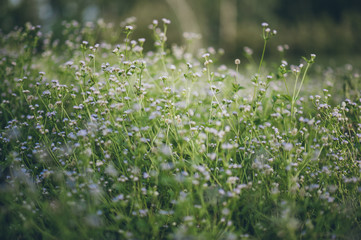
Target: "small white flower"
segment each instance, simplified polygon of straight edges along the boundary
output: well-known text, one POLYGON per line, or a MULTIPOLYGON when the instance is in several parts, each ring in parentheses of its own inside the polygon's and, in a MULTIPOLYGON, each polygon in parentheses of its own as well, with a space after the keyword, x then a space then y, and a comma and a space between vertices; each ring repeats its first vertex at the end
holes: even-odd
POLYGON ((293 144, 291 143, 285 143, 283 146, 285 151, 291 151, 293 148, 293 144))
POLYGON ((169 19, 163 18, 162 19, 163 23, 169 25, 171 22, 169 19))
POLYGON ((133 26, 127 26, 126 25, 125 30, 130 31, 134 29, 133 26))

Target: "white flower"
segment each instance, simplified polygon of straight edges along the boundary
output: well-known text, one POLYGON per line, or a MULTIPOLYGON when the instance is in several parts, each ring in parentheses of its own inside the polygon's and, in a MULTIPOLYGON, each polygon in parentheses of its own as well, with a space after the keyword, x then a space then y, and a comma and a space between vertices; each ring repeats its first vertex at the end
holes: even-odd
POLYGON ((97 160, 96 163, 97 168, 98 167, 103 165, 104 164, 101 160, 97 160))
POLYGON ((293 144, 291 143, 285 143, 283 146, 285 151, 291 151, 293 147, 293 144))

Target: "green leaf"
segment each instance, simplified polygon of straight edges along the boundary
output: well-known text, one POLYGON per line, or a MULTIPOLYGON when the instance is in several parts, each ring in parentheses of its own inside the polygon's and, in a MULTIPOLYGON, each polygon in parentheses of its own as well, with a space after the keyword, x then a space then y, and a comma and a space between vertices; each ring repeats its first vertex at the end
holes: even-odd
POLYGON ((291 96, 286 94, 282 94, 281 97, 282 99, 290 101, 292 100, 291 96))
POLYGON ((234 92, 237 92, 242 89, 244 89, 246 88, 237 83, 232 83, 232 87, 234 92))
POLYGON ((276 102, 278 98, 276 95, 273 95, 272 98, 273 102, 276 102))

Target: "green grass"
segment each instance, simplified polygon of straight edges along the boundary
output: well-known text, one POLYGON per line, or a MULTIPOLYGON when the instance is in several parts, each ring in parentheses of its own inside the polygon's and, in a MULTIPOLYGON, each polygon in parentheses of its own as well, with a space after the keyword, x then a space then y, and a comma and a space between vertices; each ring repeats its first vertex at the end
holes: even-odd
POLYGON ((361 143, 361 103, 357 70, 345 68, 308 71, 313 69, 316 56, 312 54, 296 65, 283 62, 264 62, 263 57, 267 52, 267 43, 276 34, 265 23, 259 32, 263 35, 265 47, 259 61, 248 54, 249 61, 227 67, 218 62, 219 51, 201 49, 196 53, 188 53, 186 47, 179 46, 170 48, 166 40, 168 20, 155 21, 151 27, 154 32, 154 52, 143 52, 144 39, 132 39, 134 25, 124 26, 121 30, 105 25, 81 26, 73 22, 64 24, 64 41, 58 41, 49 34, 41 33, 39 28, 28 25, 0 38, 1 53, 0 66, 1 89, 0 102, 0 238, 5 239, 332 239, 358 239, 361 234, 361 187, 361 143))

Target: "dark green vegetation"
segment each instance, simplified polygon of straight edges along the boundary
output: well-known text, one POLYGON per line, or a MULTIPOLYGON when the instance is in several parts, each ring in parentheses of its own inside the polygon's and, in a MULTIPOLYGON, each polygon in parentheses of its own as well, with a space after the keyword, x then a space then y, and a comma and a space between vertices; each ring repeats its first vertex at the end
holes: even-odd
MULTIPOLYGON (((166 34, 169 20, 164 20, 152 24, 154 51, 143 53, 144 39, 133 38, 133 26, 130 20, 121 28, 102 22, 83 27, 75 22, 65 23, 62 30, 65 41, 55 41, 32 25, 1 36, 0 84, 0 239, 332 239, 358 239, 361 235, 361 185, 361 142, 361 104, 358 71, 349 66, 336 69, 319 69, 314 63, 316 57, 313 53, 295 66, 285 61, 264 64, 263 56, 256 64, 249 49, 244 53, 249 62, 237 64, 229 68, 216 61, 222 52, 212 48, 201 49, 195 54, 188 53, 193 36, 188 36, 189 45, 168 47, 166 34)), ((261 33, 264 42, 263 55, 276 32, 263 23, 261 33)))
MULTIPOLYGON (((62 38, 61 22, 65 21, 76 20, 81 23, 88 21, 96 21, 100 18, 118 25, 124 19, 131 16, 138 16, 136 35, 149 39, 150 35, 146 30, 149 23, 155 18, 168 17, 172 22, 172 27, 168 33, 169 41, 181 43, 183 32, 194 32, 203 34, 198 46, 213 46, 225 48, 226 54, 222 59, 229 63, 231 59, 237 58, 245 45, 254 49, 258 56, 263 43, 259 35, 258 27, 260 22, 270 22, 280 32, 280 37, 272 42, 267 56, 278 57, 277 45, 289 44, 290 48, 287 52, 287 56, 297 58, 310 52, 317 52, 319 62, 330 64, 328 59, 339 60, 339 56, 348 57, 355 57, 361 54, 361 10, 361 2, 357 0, 295 0, 291 1, 287 0, 201 0, 194 1, 188 0, 119 0, 115 1, 105 0, 0 0, 0 27, 6 34, 16 26, 22 26, 27 22, 42 26, 48 30, 52 30, 56 38, 62 38)), ((146 42, 145 49, 149 47, 146 42)))

